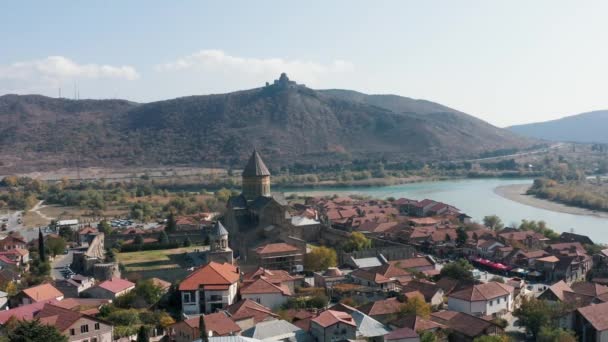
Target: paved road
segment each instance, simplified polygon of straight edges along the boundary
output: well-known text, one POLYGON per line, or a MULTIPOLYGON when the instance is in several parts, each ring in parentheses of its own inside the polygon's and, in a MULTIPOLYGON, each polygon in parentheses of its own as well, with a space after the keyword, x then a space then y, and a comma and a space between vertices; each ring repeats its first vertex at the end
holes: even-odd
POLYGON ((67 265, 70 265, 72 261, 73 257, 73 251, 69 249, 69 253, 64 255, 60 255, 55 258, 51 264, 51 277, 54 279, 64 279, 64 278, 60 271, 63 268, 67 265))

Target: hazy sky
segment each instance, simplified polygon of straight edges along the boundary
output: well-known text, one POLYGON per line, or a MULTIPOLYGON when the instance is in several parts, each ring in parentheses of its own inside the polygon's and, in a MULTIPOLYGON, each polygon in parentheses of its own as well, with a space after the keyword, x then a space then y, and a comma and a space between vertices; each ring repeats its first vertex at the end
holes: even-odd
POLYGON ((292 79, 315 88, 345 88, 370 93, 390 93, 438 102, 476 116, 499 126, 552 119, 581 112, 608 108, 608 1, 458 1, 454 0, 436 1, 218 1, 214 3, 199 1, 20 1, 0 3, 0 93, 38 93, 56 97, 61 86, 64 97, 72 97, 77 83, 81 98, 119 97, 139 101, 150 101, 188 95, 217 93, 261 86, 284 70, 292 79))

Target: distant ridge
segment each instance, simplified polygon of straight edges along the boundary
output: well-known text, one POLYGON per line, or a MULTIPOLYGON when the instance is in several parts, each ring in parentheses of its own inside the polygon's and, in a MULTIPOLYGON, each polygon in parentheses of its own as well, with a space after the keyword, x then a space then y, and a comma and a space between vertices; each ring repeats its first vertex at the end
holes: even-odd
POLYGON ((355 160, 385 160, 391 162, 446 160, 475 156, 488 151, 529 147, 535 142, 531 139, 525 139, 466 114, 436 103, 392 95, 368 95, 348 90, 315 90, 296 84, 285 75, 273 83, 263 87, 224 94, 185 97, 143 104, 120 100, 75 100, 51 98, 37 95, 0 95, 0 155, 2 162, 0 169, 20 168, 32 169, 83 166, 105 166, 110 167, 133 166, 192 165, 242 167, 256 146, 270 168, 298 163, 314 167, 349 163, 355 160))
POLYGON ((590 143, 608 143, 608 110, 599 110, 570 116, 555 120, 536 123, 519 125, 508 127, 511 131, 527 137, 555 141, 575 142, 590 143))

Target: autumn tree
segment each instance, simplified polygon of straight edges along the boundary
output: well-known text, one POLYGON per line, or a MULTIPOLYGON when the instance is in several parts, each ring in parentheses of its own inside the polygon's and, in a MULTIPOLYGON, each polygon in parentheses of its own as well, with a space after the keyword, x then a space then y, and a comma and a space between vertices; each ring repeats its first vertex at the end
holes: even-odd
POLYGON ((541 342, 576 342, 577 340, 573 333, 570 331, 559 328, 555 328, 545 326, 540 329, 536 341, 541 342))
POLYGON ((365 236, 365 235, 360 232, 353 232, 345 243, 344 248, 345 251, 357 251, 371 248, 372 241, 365 236))
POLYGON ((409 315, 413 315, 428 319, 430 317, 431 309, 430 304, 426 303, 424 299, 420 296, 415 296, 409 299, 408 299, 406 303, 402 305, 399 311, 399 316, 401 317, 409 315))
POLYGON ((305 268, 309 271, 319 271, 324 270, 330 267, 335 267, 337 264, 337 254, 335 250, 328 247, 321 246, 319 247, 315 247, 310 253, 306 254, 305 259, 305 268))

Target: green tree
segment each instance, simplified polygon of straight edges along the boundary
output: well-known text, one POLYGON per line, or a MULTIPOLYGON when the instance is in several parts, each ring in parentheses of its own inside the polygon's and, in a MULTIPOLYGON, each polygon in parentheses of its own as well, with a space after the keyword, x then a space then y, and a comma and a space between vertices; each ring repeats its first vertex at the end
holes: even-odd
POLYGON ((40 262, 44 263, 46 261, 46 257, 45 244, 44 237, 40 228, 39 227, 38 242, 38 250, 40 262))
POLYGON ((41 324, 39 320, 25 320, 21 321, 18 321, 14 327, 10 328, 7 334, 9 341, 14 342, 67 342, 68 338, 59 332, 58 329, 51 325, 41 324))
POLYGON ((200 315, 202 316, 199 316, 199 325, 200 337, 202 342, 209 342, 209 338, 206 327, 204 319, 204 315, 200 315))
POLYGON ((372 241, 366 237, 363 233, 359 232, 353 232, 349 237, 347 241, 344 246, 345 251, 357 251, 365 249, 371 248, 372 241))
POLYGON ((399 312, 399 316, 401 317, 409 315, 413 315, 428 319, 430 317, 431 309, 431 305, 425 302, 424 298, 419 296, 415 296, 409 299, 408 299, 406 303, 402 305, 399 312))
POLYGON ((306 254, 305 259, 305 268, 310 271, 319 271, 324 270, 330 267, 335 267, 337 264, 337 254, 335 250, 328 247, 321 246, 319 247, 315 247, 310 253, 306 254))
POLYGON ((443 277, 448 277, 461 280, 468 281, 474 281, 474 278, 472 272, 473 267, 467 260, 463 259, 458 259, 458 260, 447 264, 441 269, 440 274, 443 277))
POLYGON ((167 233, 165 231, 161 231, 159 235, 158 242, 162 244, 166 244, 169 243, 169 239, 167 233))
POLYGON ((61 254, 65 251, 66 247, 66 242, 62 237, 59 237, 55 238, 48 238, 47 241, 47 247, 54 258, 57 255, 61 254))
POLYGON ((543 326, 540 330, 537 337, 536 341, 541 342, 576 342, 577 340, 574 334, 570 331, 558 328, 554 328, 546 326, 543 326))
POLYGON ((111 233, 112 229, 110 222, 104 219, 99 222, 97 226, 98 231, 104 233, 105 235, 109 235, 111 233))
POLYGON ((427 331, 425 332, 423 332, 420 336, 420 342, 437 342, 438 340, 437 336, 436 336, 435 332, 427 331))
POLYGON ((183 242, 183 246, 186 247, 190 247, 192 244, 192 242, 190 238, 188 237, 186 237, 183 242))
POLYGON ((137 334, 137 342, 149 342, 149 336, 148 331, 146 326, 142 325, 141 325, 137 334))
POLYGON ((504 335, 484 335, 474 339, 473 342, 509 342, 510 340, 508 336, 504 335))
POLYGON ((491 229, 496 231, 500 230, 505 227, 502 221, 497 215, 489 215, 491 216, 486 216, 483 218, 483 222, 485 226, 491 229))
POLYGON ((136 235, 133 241, 134 245, 138 245, 140 246, 144 244, 144 240, 142 236, 143 235, 137 234, 139 235, 136 235))
POLYGON ((520 325, 525 327, 526 331, 536 338, 542 327, 546 326, 550 326, 553 317, 553 313, 556 309, 556 305, 550 304, 546 301, 533 298, 530 299, 524 298, 521 303, 520 307, 514 311, 513 315, 519 319, 520 325))
POLYGON ((59 236, 60 236, 67 241, 73 241, 74 233, 74 232, 71 228, 67 226, 64 226, 59 229, 59 236))
POLYGON ((227 202, 230 197, 231 197, 232 193, 232 191, 228 189, 224 188, 222 188, 215 193, 215 197, 221 202, 227 202))
POLYGON ((456 243, 460 246, 464 245, 468 239, 468 236, 464 228, 465 227, 459 227, 457 230, 457 234, 456 243))
POLYGON ((173 211, 171 211, 168 215, 167 217, 167 221, 165 231, 169 233, 174 232, 178 229, 177 228, 175 217, 173 211))

